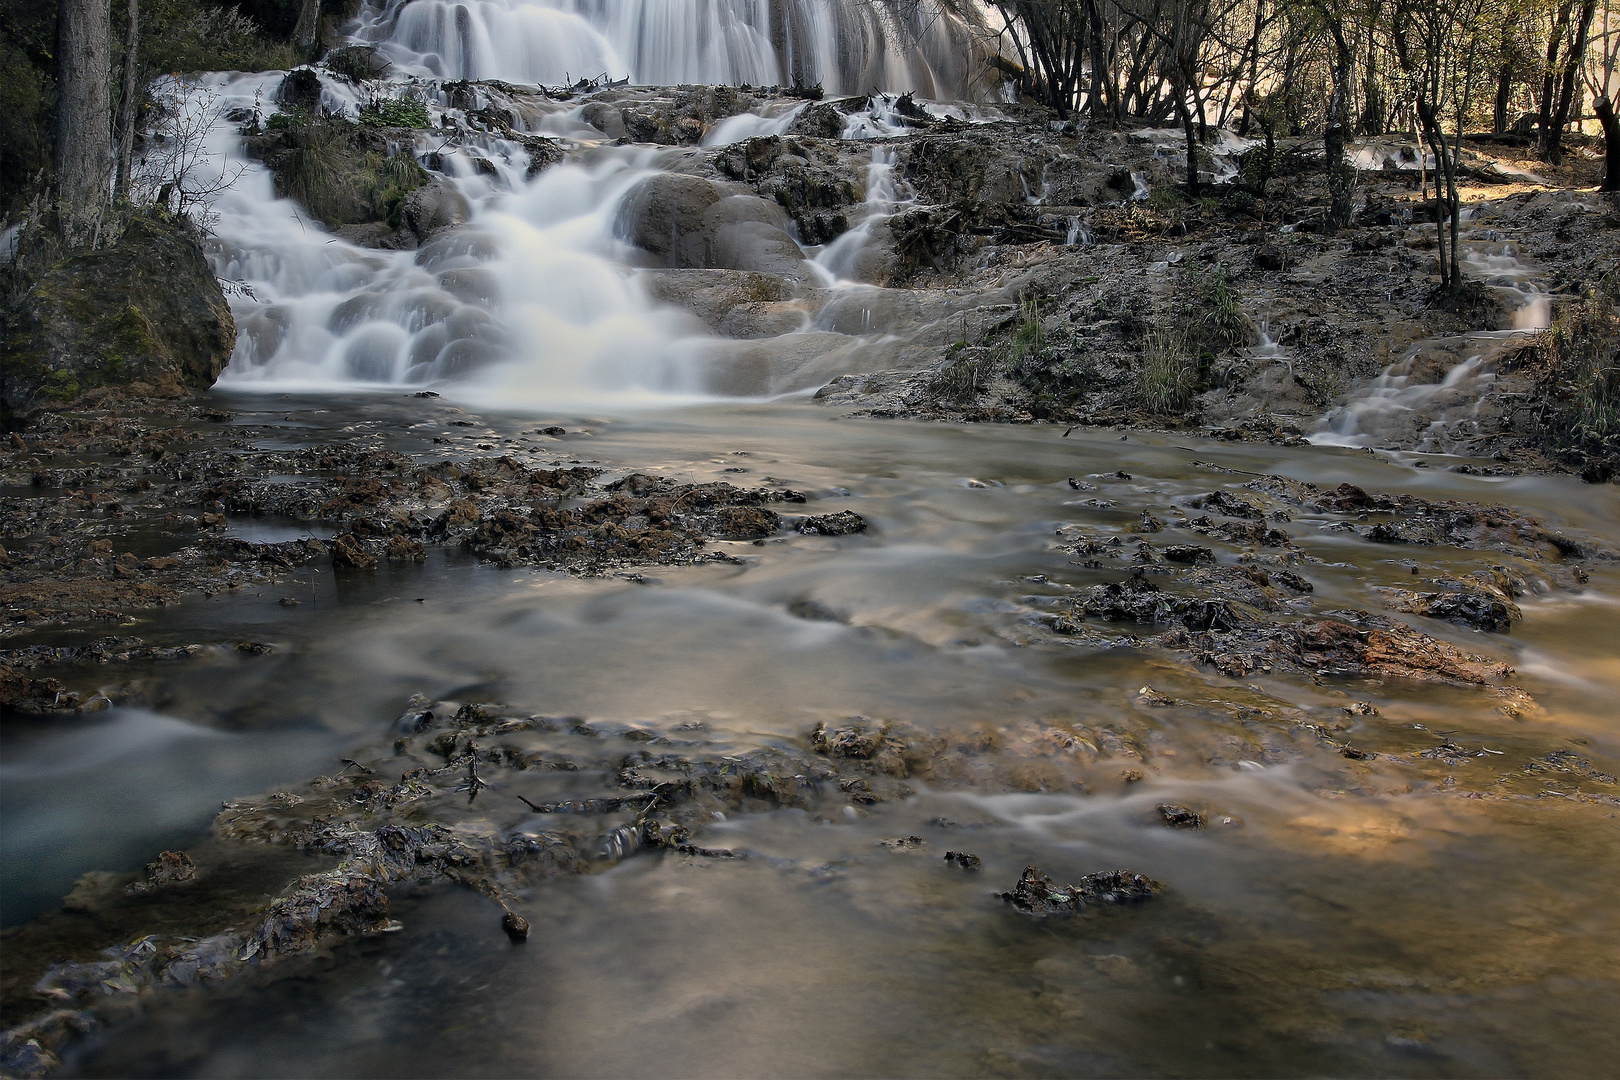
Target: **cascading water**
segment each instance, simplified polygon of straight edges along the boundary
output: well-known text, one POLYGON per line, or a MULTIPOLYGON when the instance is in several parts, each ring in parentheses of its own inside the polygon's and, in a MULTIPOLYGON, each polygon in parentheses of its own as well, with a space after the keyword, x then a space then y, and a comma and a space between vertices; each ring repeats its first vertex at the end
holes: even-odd
MULTIPOLYGON (((1511 329, 1477 332, 1456 338, 1416 343, 1357 395, 1324 418, 1318 431, 1308 437, 1314 444, 1356 447, 1395 445, 1428 452, 1456 452, 1481 435, 1482 408, 1497 379, 1496 360, 1505 345, 1524 334, 1546 328, 1550 318, 1550 302, 1538 279, 1537 271, 1519 260, 1515 245, 1502 242, 1494 230, 1471 228, 1458 238, 1465 247, 1461 264, 1465 274, 1497 293, 1511 310, 1511 329)), ((1464 222, 1473 212, 1464 211, 1464 222)))
POLYGON ((862 254, 869 246, 874 230, 893 216, 901 201, 894 173, 895 154, 892 148, 875 145, 867 172, 863 220, 824 248, 812 261, 812 265, 821 273, 828 285, 848 284, 860 279, 860 263, 862 254))
POLYGON ((934 2, 845 4, 827 0, 621 0, 390 0, 365 12, 358 37, 377 46, 403 70, 422 76, 553 85, 603 75, 637 84, 821 85, 832 94, 857 93, 877 88, 951 98, 972 98, 972 37, 961 15, 934 2))
MULTIPOLYGON (((239 284, 232 301, 241 333, 223 385, 422 384, 452 378, 465 393, 496 392, 515 403, 538 396, 550 403, 646 393, 678 394, 692 386, 680 364, 681 341, 699 331, 688 317, 650 302, 624 263, 628 245, 613 236, 618 202, 632 185, 656 172, 661 149, 604 146, 525 181, 526 153, 521 145, 493 138, 439 154, 438 165, 471 209, 469 224, 413 252, 361 248, 326 233, 293 202, 275 197, 270 171, 243 156, 235 130, 220 123, 210 137, 210 151, 243 171, 235 184, 214 206, 216 273, 239 284)), ((269 97, 281 75, 213 76, 205 83, 226 110, 269 97)), ((352 105, 328 84, 326 106, 338 110, 352 105)), ((439 141, 424 134, 415 150, 425 156, 439 141)))

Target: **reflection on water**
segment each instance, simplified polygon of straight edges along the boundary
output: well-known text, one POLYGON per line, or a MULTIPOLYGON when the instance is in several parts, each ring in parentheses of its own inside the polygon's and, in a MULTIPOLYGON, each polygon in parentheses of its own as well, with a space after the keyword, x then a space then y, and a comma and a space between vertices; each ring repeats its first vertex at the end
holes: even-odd
MULTIPOLYGON (((555 418, 572 433, 565 448, 521 441, 534 417, 478 416, 486 437, 525 461, 586 463, 805 490, 812 513, 854 508, 872 524, 868 535, 716 544, 744 561, 589 580, 440 558, 424 567, 310 578, 318 602, 285 609, 273 594, 209 600, 158 615, 139 632, 154 639, 225 626, 277 643, 276 654, 231 666, 176 666, 148 675, 169 719, 132 711, 7 741, 7 843, 71 849, 73 866, 135 865, 163 843, 156 821, 197 828, 214 800, 323 770, 357 746, 380 754, 406 695, 506 701, 549 714, 663 726, 697 719, 738 747, 803 736, 819 720, 859 714, 935 731, 976 727, 1009 763, 1050 731, 1112 732, 1147 757, 1146 780, 1125 784, 1121 757, 1075 758, 1085 789, 1044 781, 1032 761, 1027 793, 971 794, 914 783, 915 797, 825 819, 792 810, 715 822, 703 840, 750 853, 738 862, 649 855, 535 889, 522 903, 534 930, 525 946, 509 945, 483 897, 435 888, 396 898, 405 932, 281 967, 282 978, 192 998, 157 998, 143 1018, 87 1046, 68 1068, 84 1075, 1433 1075, 1596 1075, 1617 1051, 1615 894, 1620 878, 1613 808, 1567 798, 1444 797, 1439 767, 1414 755, 1440 732, 1492 751, 1454 766, 1469 792, 1559 746, 1611 763, 1620 755, 1611 702, 1620 690, 1620 572, 1596 567, 1588 594, 1527 596, 1511 637, 1425 621, 1422 629, 1513 664, 1545 711, 1513 721, 1473 689, 1259 677, 1240 684, 1149 651, 1058 646, 1037 631, 1049 599, 1122 572, 1082 568, 1052 542, 1066 523, 1124 536, 1146 508, 1175 524, 1177 501, 1264 472, 1425 496, 1509 501, 1561 527, 1620 537, 1620 508, 1611 491, 1550 477, 1493 481, 1327 449, 1215 444, 1141 434, 866 422, 794 406, 734 406, 637 416, 555 418), (994 898, 1031 861, 1062 878, 1125 865, 1169 883, 1164 901, 1059 923, 1024 920, 994 898), (1353 776, 1298 752, 1286 725, 1246 725, 1232 708, 1334 710, 1353 697, 1378 706, 1352 728, 1357 745, 1381 756, 1353 776), (1161 801, 1201 807, 1211 827, 1177 832, 1155 823, 1161 801), (1196 706, 1151 709, 1135 697, 1145 683, 1196 706), (946 849, 978 853, 985 869, 973 876, 943 862, 946 849), (1068 477, 1084 478, 1111 507, 1078 506, 1068 477), (163 794, 136 830, 128 792, 163 794), (928 844, 898 851, 878 842, 910 834, 928 844)), ((1460 571, 1481 566, 1479 555, 1375 546, 1299 515, 1285 526, 1308 555, 1316 608, 1377 606, 1369 586, 1411 581, 1407 556, 1460 571)), ((443 406, 385 397, 333 406, 321 422, 419 452, 443 406)), ((244 423, 272 403, 236 396, 244 423)), ((568 774, 581 793, 612 776, 568 774)))
POLYGON ((322 757, 312 734, 283 731, 272 736, 235 734, 142 710, 115 708, 99 714, 53 720, 23 731, 8 728, 0 777, 0 861, 6 926, 29 919, 64 896, 78 875, 91 869, 135 870, 162 848, 190 843, 217 812, 220 801, 317 766, 322 757))

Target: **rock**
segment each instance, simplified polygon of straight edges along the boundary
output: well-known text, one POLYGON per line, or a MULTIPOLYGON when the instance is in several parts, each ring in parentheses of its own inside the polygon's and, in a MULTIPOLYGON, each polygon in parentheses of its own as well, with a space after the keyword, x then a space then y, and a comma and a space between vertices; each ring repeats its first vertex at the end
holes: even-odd
POLYGON ((1036 916, 1075 914, 1094 904, 1128 904, 1144 901, 1161 892, 1164 887, 1161 883, 1128 870, 1102 872, 1086 875, 1078 883, 1060 886, 1033 864, 1026 867, 1014 890, 996 895, 1022 912, 1036 916))
POLYGON ((332 563, 336 567, 359 569, 374 569, 378 561, 375 555, 368 551, 353 534, 341 534, 333 539, 331 546, 332 563))
POLYGON ((146 865, 146 878, 127 886, 126 894, 132 896, 148 894, 178 883, 194 880, 196 872, 194 862, 184 851, 162 851, 156 860, 146 865))
POLYGON ((514 942, 525 941, 529 933, 530 925, 527 919, 511 911, 506 911, 503 916, 501 924, 504 931, 514 942))
POLYGON ((817 753, 835 757, 865 759, 872 758, 883 746, 885 734, 884 729, 873 730, 862 725, 853 725, 829 730, 823 723, 812 732, 810 739, 812 747, 817 753))
POLYGON ((1444 577, 1433 582, 1441 587, 1438 591, 1422 592, 1396 588, 1375 587, 1384 599, 1384 605, 1392 610, 1442 619, 1485 631, 1505 632, 1522 617, 1521 611, 1504 589, 1495 584, 1476 579, 1444 577))
POLYGON ((355 82, 377 79, 386 76, 393 65, 372 46, 353 45, 328 52, 322 60, 329 71, 355 82))
POLYGON ((765 273, 804 281, 815 280, 799 247, 788 232, 789 219, 780 207, 741 188, 740 192, 702 178, 662 172, 636 184, 621 203, 617 234, 646 251, 656 265, 671 268, 724 268, 765 273))
POLYGON ((1199 813, 1187 807, 1170 804, 1160 804, 1156 808, 1159 821, 1170 828, 1185 829, 1200 829, 1204 827, 1204 819, 1199 813))
POLYGON ((298 201, 310 213, 332 227, 382 223, 386 228, 369 233, 356 233, 354 239, 379 241, 394 234, 406 196, 429 182, 429 176, 413 157, 415 135, 412 129, 361 125, 327 113, 295 119, 245 139, 245 149, 274 172, 277 194, 298 201))
POLYGON ((435 178, 406 195, 400 205, 400 223, 424 243, 437 230, 465 224, 470 218, 472 210, 466 199, 447 180, 435 178))
POLYGON ((1163 549, 1163 557, 1169 561, 1178 563, 1212 565, 1216 562, 1213 549, 1195 545, 1170 545, 1163 549))
POLYGON ((319 108, 321 96, 321 89, 318 75, 314 69, 307 67, 292 70, 279 83, 275 92, 275 102, 290 109, 299 109, 313 113, 319 108))
POLYGON ((982 862, 978 856, 970 853, 955 851, 947 851, 944 856, 944 861, 954 865, 965 871, 976 872, 982 870, 982 862))
POLYGON ((149 396, 176 396, 208 389, 219 376, 235 347, 236 325, 190 220, 155 211, 134 217, 114 245, 71 257, 48 271, 29 291, 5 309, 0 326, 0 410, 6 418, 20 418, 49 403, 68 401, 95 387, 118 388, 149 396))
POLYGON ((809 535, 826 535, 831 536, 850 535, 867 531, 867 523, 864 518, 852 511, 845 510, 830 515, 813 515, 802 520, 797 527, 801 533, 809 535))

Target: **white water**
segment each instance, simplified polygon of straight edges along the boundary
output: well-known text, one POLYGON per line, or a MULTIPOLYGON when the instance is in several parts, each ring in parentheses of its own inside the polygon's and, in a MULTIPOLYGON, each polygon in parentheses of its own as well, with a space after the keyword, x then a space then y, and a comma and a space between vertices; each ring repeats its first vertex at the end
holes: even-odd
POLYGON ((822 276, 826 285, 846 285, 858 282, 861 276, 860 257, 869 248, 874 230, 893 216, 903 202, 894 174, 895 152, 886 146, 875 146, 867 171, 865 199, 861 209, 865 216, 863 220, 827 245, 813 258, 811 264, 822 276))
MULTIPOLYGON (((214 205, 216 274, 244 284, 231 299, 240 330, 237 348, 221 382, 232 387, 342 386, 346 384, 425 385, 452 378, 464 395, 500 394, 513 402, 581 403, 609 396, 682 395, 696 386, 687 342, 701 331, 683 314, 652 304, 626 266, 629 246, 613 235, 618 201, 633 184, 655 173, 664 149, 604 146, 545 170, 530 184, 523 179, 527 158, 522 146, 493 138, 471 148, 494 166, 494 177, 478 171, 466 150, 441 149, 445 168, 473 208, 468 226, 413 252, 360 248, 327 233, 292 201, 276 198, 270 171, 243 156, 233 127, 220 123, 208 146, 218 160, 242 168, 241 177, 214 205)), ((281 75, 209 76, 223 110, 271 98, 281 75)), ((418 135, 417 155, 438 149, 441 141, 425 132, 418 135)))
MULTIPOLYGON (((1480 434, 1481 411, 1497 377, 1496 358, 1505 343, 1524 334, 1544 329, 1550 322, 1550 302, 1540 282, 1537 269, 1520 262, 1515 244, 1501 242, 1495 231, 1472 228, 1458 236, 1464 252, 1460 263, 1465 274, 1497 292, 1512 307, 1512 329, 1476 332, 1454 340, 1417 342, 1352 399, 1329 414, 1309 440, 1320 445, 1367 447, 1399 442, 1420 451, 1450 452, 1467 439, 1480 434), (1425 363, 1425 354, 1437 350, 1454 353, 1458 358, 1437 382, 1425 375, 1433 363, 1425 363)), ((1474 216, 1471 211, 1463 211, 1464 223, 1474 216)))
MULTIPOLYGON (((455 79, 493 79, 554 86, 604 75, 639 85, 720 84, 743 85, 819 84, 832 94, 915 90, 931 97, 969 98, 973 76, 968 25, 932 0, 915 3, 841 3, 836 0, 387 0, 379 6, 367 6, 358 37, 376 44, 404 70, 416 75, 455 79)), ((977 22, 977 5, 965 8, 977 22)))

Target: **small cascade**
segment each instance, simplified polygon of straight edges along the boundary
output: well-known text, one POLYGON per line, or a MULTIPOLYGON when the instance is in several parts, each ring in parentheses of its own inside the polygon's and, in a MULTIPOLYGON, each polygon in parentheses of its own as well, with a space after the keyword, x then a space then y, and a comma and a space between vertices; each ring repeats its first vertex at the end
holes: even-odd
MULTIPOLYGON (((1486 407, 1497 380, 1497 358, 1511 341, 1549 325, 1551 302, 1536 279, 1536 271, 1519 260, 1515 245, 1502 242, 1494 230, 1471 230, 1458 239, 1467 246, 1460 261, 1465 273, 1498 293, 1512 307, 1512 329, 1471 333, 1457 338, 1418 342, 1348 402, 1328 414, 1309 438, 1315 444, 1354 447, 1391 446, 1435 453, 1460 452, 1487 434, 1486 407)), ((1466 211, 1460 220, 1468 221, 1473 213, 1466 211)))
POLYGON ((1071 215, 1068 219, 1068 229, 1065 243, 1068 247, 1091 245, 1094 241, 1093 233, 1088 223, 1079 215, 1071 215))
MULTIPOLYGON (((608 395, 679 394, 688 386, 678 343, 694 331, 684 315, 652 304, 626 269, 627 246, 613 234, 617 208, 626 191, 657 170, 665 151, 646 147, 598 147, 590 156, 553 165, 529 183, 525 147, 491 136, 449 149, 427 132, 418 133, 417 157, 433 156, 446 185, 468 210, 468 224, 410 252, 357 247, 327 233, 294 202, 276 197, 270 171, 244 155, 234 127, 220 122, 207 145, 214 159, 242 174, 214 206, 213 258, 218 276, 231 283, 239 334, 236 351, 221 381, 226 386, 420 385, 452 378, 464 393, 497 392, 506 400, 589 401, 608 395)), ((281 74, 208 76, 203 89, 218 96, 222 112, 272 98, 281 74)), ((338 112, 353 106, 329 91, 326 105, 338 112)))
POLYGON ((873 230, 893 216, 903 202, 894 173, 896 155, 893 148, 879 145, 873 148, 871 161, 867 169, 865 199, 862 208, 863 220, 827 245, 813 258, 812 264, 830 286, 854 284, 860 281, 860 260, 872 237, 873 230))
POLYGON ((728 117, 717 124, 705 136, 701 144, 706 147, 724 146, 758 137, 779 136, 785 134, 808 103, 801 102, 784 109, 777 108, 769 109, 763 113, 747 112, 728 117))

